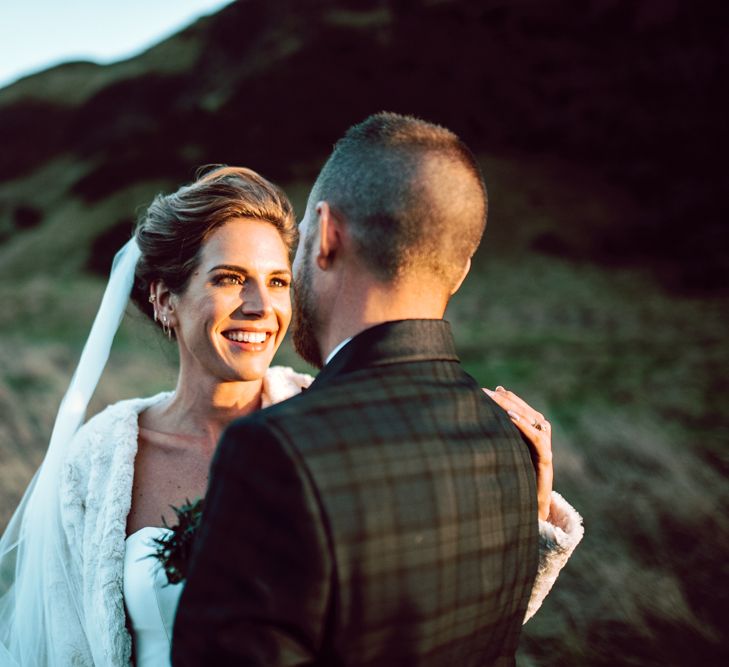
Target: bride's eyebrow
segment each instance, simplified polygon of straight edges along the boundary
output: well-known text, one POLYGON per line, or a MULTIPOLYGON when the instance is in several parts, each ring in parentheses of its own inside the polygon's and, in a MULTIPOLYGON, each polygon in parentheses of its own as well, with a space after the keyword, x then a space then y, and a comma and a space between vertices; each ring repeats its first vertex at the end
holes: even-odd
POLYGON ((208 270, 208 273, 211 273, 217 270, 225 270, 243 274, 247 274, 247 270, 242 267, 236 265, 224 264, 220 264, 222 265, 217 265, 208 270))
MULTIPOLYGON (((217 265, 209 269, 208 273, 211 273, 217 270, 226 270, 244 275, 248 275, 248 270, 240 266, 228 264, 220 264, 222 265, 217 265)), ((273 275, 282 275, 291 276, 292 274, 291 270, 287 268, 273 268, 268 272, 273 275)))

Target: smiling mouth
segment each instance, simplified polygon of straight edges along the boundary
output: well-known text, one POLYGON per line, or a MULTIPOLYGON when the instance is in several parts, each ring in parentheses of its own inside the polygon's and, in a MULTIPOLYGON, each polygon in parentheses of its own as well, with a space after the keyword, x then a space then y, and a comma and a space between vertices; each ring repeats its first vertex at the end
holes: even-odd
POLYGON ((222 332, 222 335, 229 340, 240 343, 261 344, 265 342, 270 334, 269 332, 257 332, 238 330, 233 330, 222 332))

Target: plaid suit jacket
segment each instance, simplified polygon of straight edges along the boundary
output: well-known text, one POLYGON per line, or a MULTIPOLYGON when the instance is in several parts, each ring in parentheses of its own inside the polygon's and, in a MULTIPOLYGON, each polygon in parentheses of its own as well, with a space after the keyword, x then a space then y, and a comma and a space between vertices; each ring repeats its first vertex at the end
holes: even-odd
POLYGON ((233 423, 225 433, 215 457, 204 516, 174 632, 173 659, 174 665, 459 665, 513 665, 523 617, 536 572, 538 553, 538 529, 535 478, 528 450, 517 429, 459 365, 448 324, 440 320, 405 320, 376 326, 361 333, 340 350, 304 394, 233 423))

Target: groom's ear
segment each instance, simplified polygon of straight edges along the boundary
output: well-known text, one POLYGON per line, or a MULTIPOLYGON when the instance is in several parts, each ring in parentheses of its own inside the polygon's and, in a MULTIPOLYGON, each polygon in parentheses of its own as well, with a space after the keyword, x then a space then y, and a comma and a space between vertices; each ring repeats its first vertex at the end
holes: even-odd
POLYGON ((471 260, 470 257, 467 261, 462 273, 456 284, 452 287, 451 292, 451 296, 456 293, 469 273, 471 266, 471 260))
POLYGON ((318 246, 316 258, 317 264, 322 271, 330 270, 335 259, 342 248, 342 243, 344 236, 344 229, 341 220, 336 216, 328 202, 321 201, 316 204, 316 210, 318 221, 318 246))

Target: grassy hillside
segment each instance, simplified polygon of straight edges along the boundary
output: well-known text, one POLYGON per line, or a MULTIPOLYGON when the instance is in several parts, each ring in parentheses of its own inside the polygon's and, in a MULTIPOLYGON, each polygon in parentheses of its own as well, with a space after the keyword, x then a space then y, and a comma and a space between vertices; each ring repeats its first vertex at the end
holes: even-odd
MULTIPOLYGON (((729 546, 727 434, 729 349, 724 338, 726 302, 717 298, 687 299, 666 293, 650 275, 633 269, 607 268, 594 264, 585 250, 590 228, 613 224, 629 205, 597 179, 562 162, 492 154, 482 158, 491 188, 491 218, 474 270, 448 310, 467 369, 485 386, 505 385, 529 400, 552 419, 555 433, 556 487, 583 512, 588 534, 542 610, 526 627, 519 665, 684 665, 721 663, 726 593, 715 582, 726 573, 725 555, 729 546)), ((88 249, 67 240, 61 231, 68 225, 89 236, 99 209, 76 202, 52 212, 26 245, 10 244, 2 255, 0 297, 5 307, 0 313, 0 520, 4 522, 42 455, 54 415, 100 297, 104 282, 85 271, 88 249), (37 248, 53 261, 35 262, 37 248)), ((174 349, 130 308, 90 411, 95 412, 111 401, 173 387, 175 378, 174 349)), ((130 210, 148 200, 154 187, 124 194, 130 210)), ((300 181, 289 188, 300 209, 307 184, 300 181)), ((278 360, 302 367, 287 345, 278 360)))

